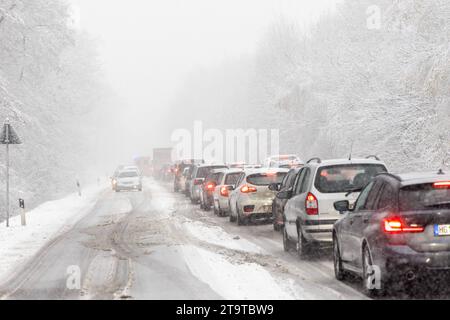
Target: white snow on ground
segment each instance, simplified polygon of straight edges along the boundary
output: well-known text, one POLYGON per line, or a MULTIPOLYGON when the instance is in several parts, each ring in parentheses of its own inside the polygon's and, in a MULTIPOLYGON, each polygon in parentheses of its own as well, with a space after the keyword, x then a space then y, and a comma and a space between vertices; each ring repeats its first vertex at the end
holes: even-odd
POLYGON ((47 202, 26 214, 27 220, 27 227, 21 226, 21 220, 20 216, 13 217, 10 221, 12 226, 7 229, 4 225, 0 226, 0 282, 6 279, 10 272, 14 270, 31 258, 49 241, 61 234, 67 231, 82 217, 92 210, 96 203, 101 192, 105 190, 104 187, 94 187, 84 188, 82 198, 77 194, 73 194, 60 200, 47 202))
POLYGON ((260 254, 264 254, 266 252, 262 248, 244 239, 240 238, 235 238, 220 227, 216 226, 208 226, 203 223, 196 221, 192 221, 188 219, 181 226, 193 236, 200 240, 216 245, 222 246, 229 249, 254 253, 260 254))
POLYGON ((256 264, 242 264, 236 265, 229 262, 224 256, 199 248, 191 246, 182 246, 183 252, 188 267, 193 275, 203 282, 207 284, 216 292, 226 300, 290 300, 296 298, 291 295, 280 286, 278 284, 268 271, 256 264))
POLYGON ((151 202, 152 206, 157 212, 165 214, 171 214, 174 210, 175 204, 175 200, 172 194, 168 193, 166 190, 162 189, 159 184, 155 183, 153 179, 144 178, 143 183, 143 187, 151 192, 152 196, 151 202))

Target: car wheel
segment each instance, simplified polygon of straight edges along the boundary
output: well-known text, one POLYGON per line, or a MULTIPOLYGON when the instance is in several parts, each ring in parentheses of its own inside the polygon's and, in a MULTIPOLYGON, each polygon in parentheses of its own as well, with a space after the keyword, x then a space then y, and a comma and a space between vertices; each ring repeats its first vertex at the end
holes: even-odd
POLYGON ((298 228, 298 232, 297 243, 296 247, 297 253, 300 258, 304 258, 308 256, 310 252, 309 253, 310 246, 307 242, 307 241, 303 235, 301 228, 298 228))
POLYGON ((386 285, 382 283, 380 278, 380 287, 376 288, 376 283, 377 279, 374 278, 375 272, 373 268, 373 262, 371 252, 369 247, 365 244, 363 251, 362 264, 363 262, 363 287, 364 293, 370 297, 378 297, 383 295, 386 289, 386 285))
POLYGON ((229 216, 229 221, 232 223, 234 223, 236 220, 235 216, 234 218, 232 211, 229 216))
POLYGON ((288 252, 293 248, 292 243, 288 236, 286 228, 284 226, 283 231, 283 247, 285 252, 288 252))
POLYGON ((242 226, 246 224, 246 219, 244 219, 240 213, 238 207, 237 210, 237 219, 236 217, 237 224, 238 226, 242 226))
POLYGON ((345 270, 343 269, 343 265, 339 247, 339 244, 336 236, 334 236, 333 239, 333 252, 334 268, 335 276, 337 280, 341 281, 345 280, 346 276, 345 270))
POLYGON ((219 210, 215 204, 214 207, 214 215, 219 216, 220 216, 220 208, 219 210))

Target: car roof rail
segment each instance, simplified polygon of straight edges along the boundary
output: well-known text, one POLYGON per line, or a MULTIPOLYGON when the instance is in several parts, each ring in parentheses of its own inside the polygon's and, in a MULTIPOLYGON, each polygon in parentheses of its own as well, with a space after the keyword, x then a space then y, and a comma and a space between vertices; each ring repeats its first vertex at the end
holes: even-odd
POLYGON ((308 164, 314 161, 315 161, 320 164, 322 163, 322 160, 318 157, 314 157, 307 161, 307 165, 308 164))
POLYGON ((387 172, 383 172, 379 173, 375 176, 388 176, 395 179, 395 180, 402 181, 402 179, 397 175, 387 172))
POLYGON ((370 158, 377 160, 377 161, 381 161, 379 157, 375 155, 370 155, 365 158, 367 159, 372 159, 370 158))

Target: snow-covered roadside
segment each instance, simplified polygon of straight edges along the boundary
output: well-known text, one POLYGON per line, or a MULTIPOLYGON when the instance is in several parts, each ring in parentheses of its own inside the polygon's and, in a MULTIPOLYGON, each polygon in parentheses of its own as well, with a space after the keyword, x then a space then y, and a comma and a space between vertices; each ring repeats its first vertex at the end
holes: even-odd
POLYGON ((0 225, 0 283, 5 280, 11 271, 15 270, 22 264, 31 258, 49 241, 61 234, 67 231, 81 218, 93 209, 99 197, 99 194, 106 189, 103 187, 93 186, 84 189, 82 197, 77 194, 73 194, 63 199, 44 203, 35 209, 27 213, 27 226, 22 228, 20 215, 11 219, 11 227, 7 229, 4 225, 0 225))

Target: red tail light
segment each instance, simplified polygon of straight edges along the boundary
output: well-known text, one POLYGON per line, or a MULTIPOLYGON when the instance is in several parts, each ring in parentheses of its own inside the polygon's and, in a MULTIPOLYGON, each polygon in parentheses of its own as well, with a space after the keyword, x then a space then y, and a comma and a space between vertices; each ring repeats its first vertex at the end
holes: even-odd
POLYGON ((305 205, 306 213, 309 215, 318 215, 319 213, 319 207, 317 198, 311 193, 310 192, 307 196, 305 203, 305 205))
POLYGON ((208 183, 206 186, 206 189, 209 191, 213 191, 215 189, 216 185, 217 184, 212 183, 208 183))
POLYGON ((229 197, 229 191, 228 187, 224 186, 222 186, 220 190, 220 192, 221 196, 225 197, 229 197))
POLYGON ((244 185, 240 190, 241 192, 246 194, 249 193, 253 193, 257 192, 257 189, 254 187, 248 185, 244 185))
POLYGON ((383 220, 382 225, 384 232, 391 234, 410 233, 420 233, 424 232, 424 228, 423 226, 415 225, 417 224, 406 225, 402 219, 397 217, 393 217, 395 218, 387 218, 383 220))
POLYGON ((443 182, 438 182, 434 183, 433 187, 437 189, 450 189, 450 181, 441 181, 443 182))

